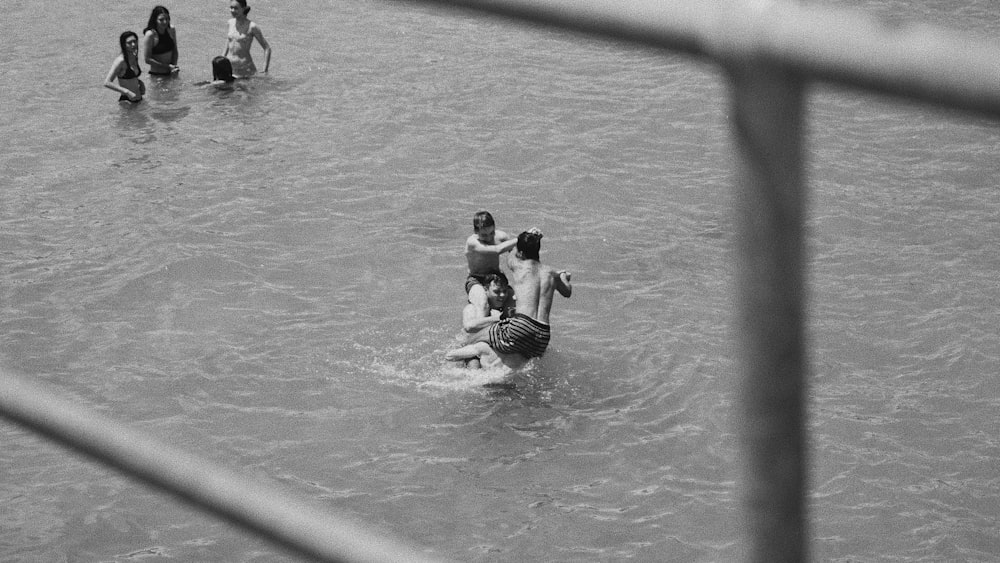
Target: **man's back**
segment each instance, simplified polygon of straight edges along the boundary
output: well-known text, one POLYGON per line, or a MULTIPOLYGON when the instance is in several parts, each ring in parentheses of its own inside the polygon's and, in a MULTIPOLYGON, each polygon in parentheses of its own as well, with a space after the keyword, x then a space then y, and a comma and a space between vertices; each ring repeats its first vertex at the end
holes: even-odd
MULTIPOLYGON (((480 357, 489 352, 495 352, 507 366, 513 367, 512 362, 519 358, 518 362, 543 355, 550 341, 549 313, 555 290, 565 297, 570 297, 572 292, 571 275, 566 271, 557 271, 540 263, 539 255, 541 232, 536 228, 520 233, 515 242, 517 251, 508 258, 513 282, 512 286, 516 295, 516 312, 479 330, 470 336, 467 345, 447 353, 445 357, 450 360, 467 360, 480 357)), ((470 307, 473 302, 470 291, 470 307)), ((492 319, 492 314, 486 320, 492 319)))
POLYGON ((549 315, 552 304, 554 291, 559 290, 562 295, 568 297, 572 290, 560 277, 561 273, 556 273, 554 269, 541 263, 537 260, 523 258, 513 253, 509 260, 513 281, 514 292, 517 297, 517 312, 526 315, 539 322, 549 325, 549 315))

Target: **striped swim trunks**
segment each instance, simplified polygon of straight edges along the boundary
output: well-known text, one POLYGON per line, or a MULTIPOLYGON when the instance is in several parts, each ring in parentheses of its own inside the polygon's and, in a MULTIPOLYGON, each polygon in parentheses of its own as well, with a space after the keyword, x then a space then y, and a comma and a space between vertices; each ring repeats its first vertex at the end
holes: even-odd
POLYGON ((508 354, 518 353, 527 358, 541 356, 545 351, 550 339, 550 329, 549 325, 541 323, 523 314, 515 313, 514 315, 495 324, 490 328, 488 343, 493 350, 499 353, 508 354))

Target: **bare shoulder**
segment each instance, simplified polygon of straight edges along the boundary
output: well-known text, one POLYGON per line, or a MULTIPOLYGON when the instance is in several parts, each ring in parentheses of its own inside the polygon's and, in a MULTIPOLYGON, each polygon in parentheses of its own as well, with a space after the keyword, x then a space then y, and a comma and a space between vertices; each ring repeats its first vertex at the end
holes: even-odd
POLYGON ((509 234, 504 231, 496 230, 495 233, 495 238, 498 242, 502 242, 508 240, 512 238, 509 234))

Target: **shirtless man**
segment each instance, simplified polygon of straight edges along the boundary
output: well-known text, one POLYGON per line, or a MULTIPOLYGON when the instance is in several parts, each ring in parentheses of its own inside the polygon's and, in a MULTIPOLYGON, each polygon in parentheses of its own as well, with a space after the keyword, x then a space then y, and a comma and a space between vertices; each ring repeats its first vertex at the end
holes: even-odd
MULTIPOLYGON (((484 284, 486 300, 482 307, 470 302, 465 307, 463 311, 463 330, 469 333, 475 333, 513 314, 515 307, 515 301, 506 276, 501 273, 494 273, 486 276, 484 284)), ((488 354, 483 354, 475 358, 471 358, 466 361, 466 366, 472 368, 480 368, 484 362, 490 365, 495 364, 499 359, 490 349, 488 354)))
POLYGON ((490 213, 485 211, 480 211, 475 214, 473 221, 474 234, 469 236, 466 242, 465 254, 467 259, 469 272, 465 285, 469 303, 475 305, 478 310, 483 310, 487 305, 485 281, 489 274, 500 273, 499 259, 500 255, 513 249, 517 241, 506 233, 495 229, 495 220, 490 213))
POLYGON ((566 270, 559 271, 540 263, 539 253, 542 234, 537 228, 519 234, 516 244, 517 251, 509 258, 514 290, 517 296, 517 312, 508 318, 498 321, 472 334, 467 345, 447 353, 445 357, 449 360, 464 360, 487 355, 492 350, 507 367, 517 367, 532 357, 541 356, 547 348, 550 338, 549 315, 555 291, 568 299, 572 293, 571 274, 566 270))
POLYGON ((229 22, 227 45, 223 56, 230 60, 233 68, 233 75, 237 78, 245 78, 256 74, 257 70, 250 53, 250 48, 255 38, 264 50, 265 56, 263 73, 268 72, 271 55, 271 48, 258 25, 246 16, 250 9, 247 5, 246 0, 230 0, 230 12, 233 17, 229 22))

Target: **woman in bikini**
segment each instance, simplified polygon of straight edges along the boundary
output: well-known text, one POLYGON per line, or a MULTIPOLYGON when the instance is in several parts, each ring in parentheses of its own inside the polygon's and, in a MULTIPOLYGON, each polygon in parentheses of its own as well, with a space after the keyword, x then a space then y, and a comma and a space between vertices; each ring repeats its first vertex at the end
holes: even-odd
POLYGON ((138 55, 139 40, 137 34, 131 31, 122 32, 119 40, 121 55, 116 58, 106 78, 104 86, 120 94, 119 101, 125 101, 136 103, 140 101, 145 93, 145 84, 138 78, 142 71, 139 66, 138 55), (117 78, 118 84, 114 83, 117 78))
POLYGON ((170 25, 170 13, 164 6, 155 6, 152 11, 146 27, 143 31, 143 49, 145 61, 149 67, 149 75, 169 76, 179 71, 176 29, 170 25))
POLYGON ((264 50, 265 56, 263 72, 268 72, 271 55, 271 49, 258 25, 248 19, 247 15, 250 9, 247 5, 246 0, 230 0, 230 14, 234 17, 229 20, 228 37, 226 49, 223 55, 231 61, 234 76, 238 78, 244 78, 254 75, 257 70, 250 53, 250 48, 255 38, 264 50))

